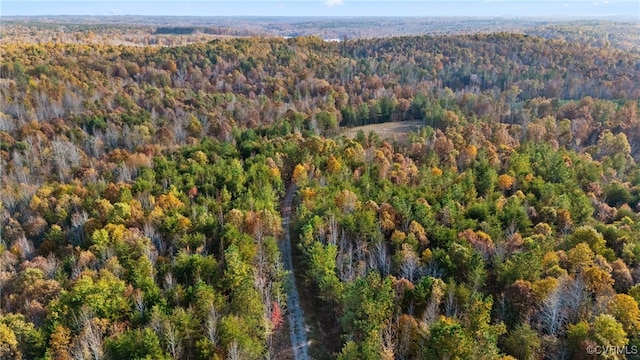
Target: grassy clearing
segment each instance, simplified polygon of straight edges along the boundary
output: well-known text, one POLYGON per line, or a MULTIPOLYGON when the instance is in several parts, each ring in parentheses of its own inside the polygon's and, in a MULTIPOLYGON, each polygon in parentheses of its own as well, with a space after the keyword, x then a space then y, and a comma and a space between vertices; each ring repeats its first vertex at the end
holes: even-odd
POLYGON ((412 131, 418 131, 424 124, 424 122, 420 120, 413 120, 415 121, 392 122, 367 125, 350 128, 344 128, 341 134, 349 138, 354 138, 360 130, 367 134, 371 132, 377 133, 382 138, 392 138, 402 136, 406 136, 406 134, 412 131))

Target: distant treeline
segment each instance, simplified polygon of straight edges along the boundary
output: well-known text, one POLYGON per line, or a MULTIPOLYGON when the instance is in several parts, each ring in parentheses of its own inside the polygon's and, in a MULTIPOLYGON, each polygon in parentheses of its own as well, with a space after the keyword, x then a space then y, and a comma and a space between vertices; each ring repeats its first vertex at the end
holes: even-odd
POLYGON ((200 32, 200 33, 216 35, 237 36, 251 36, 255 34, 248 30, 240 29, 234 29, 222 27, 158 27, 153 34, 156 35, 187 35, 194 34, 200 32))

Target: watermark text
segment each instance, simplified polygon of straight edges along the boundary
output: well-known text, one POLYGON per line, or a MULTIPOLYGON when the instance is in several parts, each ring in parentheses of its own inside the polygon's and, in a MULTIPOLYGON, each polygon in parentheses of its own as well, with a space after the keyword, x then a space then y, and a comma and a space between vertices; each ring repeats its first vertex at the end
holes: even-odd
POLYGON ((604 346, 596 345, 591 346, 587 346, 586 350, 588 354, 605 355, 638 355, 640 352, 638 346, 632 345, 634 346, 616 346, 608 345, 604 346))

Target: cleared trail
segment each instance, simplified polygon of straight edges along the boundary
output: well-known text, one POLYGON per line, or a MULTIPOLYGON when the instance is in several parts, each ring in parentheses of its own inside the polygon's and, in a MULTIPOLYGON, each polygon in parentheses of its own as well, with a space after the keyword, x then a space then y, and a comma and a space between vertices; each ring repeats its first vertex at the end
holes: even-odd
POLYGON ((291 247, 291 240, 289 228, 290 217, 293 197, 297 188, 296 184, 291 184, 288 188, 282 204, 282 215, 283 221, 284 239, 279 245, 282 256, 284 267, 288 272, 288 281, 289 285, 287 289, 288 305, 288 318, 290 330, 291 343, 295 360, 309 360, 308 350, 309 348, 309 343, 307 339, 306 328, 303 311, 301 307, 293 270, 291 247))

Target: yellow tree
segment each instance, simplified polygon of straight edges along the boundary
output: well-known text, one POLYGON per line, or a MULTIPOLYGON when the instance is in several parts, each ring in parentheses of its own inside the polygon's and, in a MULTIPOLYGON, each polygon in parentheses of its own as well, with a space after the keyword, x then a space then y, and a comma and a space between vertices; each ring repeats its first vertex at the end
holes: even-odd
POLYGON ((11 328, 4 324, 0 323, 0 358, 7 359, 18 359, 22 358, 22 357, 18 349, 18 342, 15 334, 11 328))
POLYGON ((609 304, 609 313, 615 317, 622 325, 629 336, 635 336, 640 333, 640 310, 636 301, 633 297, 625 294, 616 294, 613 301, 609 304))
POLYGON ((503 174, 498 177, 498 183, 499 187, 503 190, 511 190, 515 183, 515 179, 514 177, 507 174, 503 174))
POLYGON ((292 177, 292 181, 298 185, 300 187, 304 184, 306 183, 308 177, 306 168, 303 164, 299 164, 295 166, 292 177))

